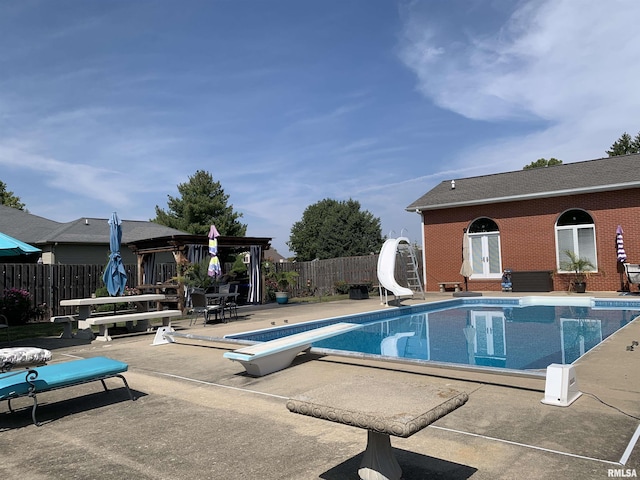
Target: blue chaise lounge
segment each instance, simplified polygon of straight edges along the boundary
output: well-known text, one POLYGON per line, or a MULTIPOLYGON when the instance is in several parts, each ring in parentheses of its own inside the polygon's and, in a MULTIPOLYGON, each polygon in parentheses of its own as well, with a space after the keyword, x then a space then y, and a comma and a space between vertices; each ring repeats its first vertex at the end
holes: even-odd
POLYGON ((122 379, 131 400, 135 400, 122 373, 128 370, 128 364, 106 357, 96 357, 83 359, 20 370, 12 370, 0 374, 0 401, 4 400, 8 402, 9 409, 12 413, 11 400, 20 397, 33 397, 32 418, 35 425, 40 425, 36 419, 37 399, 37 394, 57 389, 78 385, 95 381, 101 381, 105 391, 109 391, 104 380, 113 377, 118 377, 122 379))

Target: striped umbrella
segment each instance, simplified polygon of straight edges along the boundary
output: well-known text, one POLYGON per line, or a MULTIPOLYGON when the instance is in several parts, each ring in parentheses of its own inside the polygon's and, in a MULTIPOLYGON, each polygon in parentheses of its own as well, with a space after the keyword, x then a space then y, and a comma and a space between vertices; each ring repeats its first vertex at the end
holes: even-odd
POLYGON ((619 224, 616 231, 617 260, 618 262, 623 263, 627 261, 627 256, 624 248, 623 239, 623 229, 619 224))
POLYGON ((217 237, 220 236, 215 226, 211 224, 209 235, 209 252, 211 256, 207 274, 212 277, 218 277, 221 273, 221 269, 219 260, 217 256, 218 248, 217 241, 217 237))

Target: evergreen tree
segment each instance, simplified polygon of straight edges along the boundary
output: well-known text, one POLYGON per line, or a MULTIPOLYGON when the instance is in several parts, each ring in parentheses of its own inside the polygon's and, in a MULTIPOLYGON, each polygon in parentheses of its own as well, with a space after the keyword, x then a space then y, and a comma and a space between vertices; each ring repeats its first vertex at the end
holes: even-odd
POLYGON ((609 157, 623 155, 631 154, 640 153, 640 132, 633 138, 626 132, 624 132, 621 137, 614 142, 610 148, 611 149, 606 151, 609 157))
POLYGON ((214 181, 210 173, 199 170, 194 175, 189 177, 189 181, 178 185, 177 188, 182 197, 173 197, 168 194, 168 212, 156 206, 156 218, 151 220, 156 223, 197 235, 208 234, 211 225, 214 224, 221 235, 241 237, 245 235, 247 226, 238 221, 242 214, 233 211, 233 205, 228 205, 229 195, 225 195, 220 183, 214 181))
POLYGON ((14 195, 13 192, 7 190, 7 186, 4 182, 0 181, 0 204, 20 210, 25 211, 25 204, 20 201, 20 198, 14 195))

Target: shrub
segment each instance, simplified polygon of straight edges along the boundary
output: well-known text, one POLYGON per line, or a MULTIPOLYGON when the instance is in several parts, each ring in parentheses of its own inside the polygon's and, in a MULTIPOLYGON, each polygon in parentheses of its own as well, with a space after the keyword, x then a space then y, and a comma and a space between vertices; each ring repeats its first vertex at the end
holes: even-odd
POLYGON ((349 292, 349 285, 350 284, 345 281, 337 281, 334 283, 334 287, 337 294, 348 294, 349 292))
POLYGON ((33 313, 33 309, 31 305, 31 298, 30 294, 27 290, 15 288, 11 288, 5 291, 4 296, 0 304, 0 310, 7 318, 9 325, 23 325, 27 323, 33 313))

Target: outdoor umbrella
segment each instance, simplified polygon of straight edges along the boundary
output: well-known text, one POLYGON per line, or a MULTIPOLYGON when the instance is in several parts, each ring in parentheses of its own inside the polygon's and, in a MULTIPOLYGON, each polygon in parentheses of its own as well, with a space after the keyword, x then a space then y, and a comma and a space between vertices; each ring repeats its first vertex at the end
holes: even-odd
POLYGON ((617 258, 618 262, 623 263, 627 261, 627 256, 624 248, 623 237, 623 231, 622 227, 618 224, 616 232, 616 236, 617 258))
POLYGON ((218 277, 221 273, 221 269, 219 260, 217 256, 218 249, 217 242, 217 237, 220 236, 215 226, 216 225, 211 225, 210 230, 208 235, 209 239, 209 252, 211 256, 208 269, 208 275, 212 277, 218 277))
POLYGON ((39 248, 34 247, 19 240, 4 234, 0 232, 0 256, 10 256, 27 255, 42 252, 39 248))
POLYGON ((252 304, 256 304, 260 303, 262 294, 261 276, 260 269, 261 248, 255 244, 250 247, 250 287, 247 301, 252 304))
POLYGON ((469 324, 463 328, 463 330, 467 347, 468 365, 475 365, 476 363, 475 353, 476 337, 476 329, 473 325, 469 324))
POLYGON ((462 264, 460 274, 464 277, 465 281, 465 290, 468 290, 468 286, 467 282, 469 277, 473 274, 473 268, 470 262, 469 255, 469 241, 468 234, 465 228, 463 236, 462 251, 462 264))
POLYGON ((127 275, 121 258, 120 251, 122 236, 122 232, 121 221, 115 211, 108 222, 110 226, 110 248, 111 252, 109 257, 109 261, 103 275, 103 280, 110 295, 113 296, 122 295, 125 290, 127 279, 127 275))
POLYGON ((624 274, 623 276, 624 268, 623 264, 627 261, 627 256, 624 248, 623 237, 623 231, 622 227, 618 224, 616 231, 616 248, 617 254, 618 270, 620 274, 620 282, 621 284, 620 291, 628 291, 628 288, 625 287, 624 280, 624 274))

